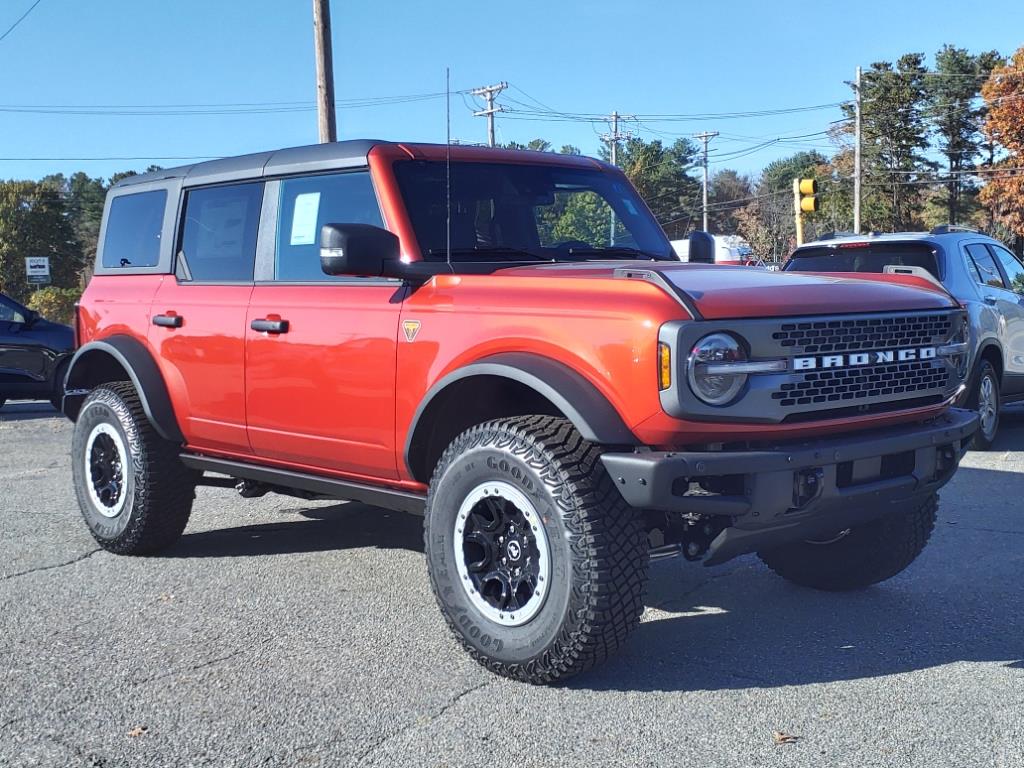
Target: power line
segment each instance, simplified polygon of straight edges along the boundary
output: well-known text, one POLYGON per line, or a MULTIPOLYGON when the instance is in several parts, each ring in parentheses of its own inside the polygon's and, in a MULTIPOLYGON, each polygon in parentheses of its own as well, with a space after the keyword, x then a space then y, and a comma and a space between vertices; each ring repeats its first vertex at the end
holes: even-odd
POLYGON ((35 2, 0 36, 0 42, 1 42, 17 28, 32 11, 39 5, 42 0, 35 0, 35 2))

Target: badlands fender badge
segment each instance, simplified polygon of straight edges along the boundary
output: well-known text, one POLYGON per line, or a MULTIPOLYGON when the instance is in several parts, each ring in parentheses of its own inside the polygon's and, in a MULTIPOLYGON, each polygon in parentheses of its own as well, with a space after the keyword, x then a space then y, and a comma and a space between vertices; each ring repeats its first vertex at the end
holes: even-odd
POLYGON ((793 358, 792 369, 798 371, 837 368, 843 368, 903 362, 930 360, 937 357, 938 350, 933 347, 903 349, 802 357, 793 358))
POLYGON ((421 327, 421 322, 417 320, 404 320, 402 324, 404 334, 407 341, 410 342, 414 341, 421 327))

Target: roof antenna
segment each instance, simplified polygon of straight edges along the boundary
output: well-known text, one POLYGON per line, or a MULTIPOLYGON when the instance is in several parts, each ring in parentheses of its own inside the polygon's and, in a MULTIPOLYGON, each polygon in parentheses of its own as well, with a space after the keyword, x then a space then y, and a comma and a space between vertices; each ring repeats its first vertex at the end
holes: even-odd
POLYGON ((450 112, 450 68, 446 66, 446 260, 449 270, 453 271, 451 265, 451 151, 450 112))

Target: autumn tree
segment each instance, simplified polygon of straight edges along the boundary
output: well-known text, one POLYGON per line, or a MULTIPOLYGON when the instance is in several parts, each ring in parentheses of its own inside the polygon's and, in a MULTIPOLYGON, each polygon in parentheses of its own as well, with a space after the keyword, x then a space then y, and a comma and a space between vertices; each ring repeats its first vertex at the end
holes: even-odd
POLYGON ((986 136, 1005 150, 1004 158, 988 164, 987 183, 980 193, 980 200, 991 212, 996 221, 1020 238, 1024 236, 1024 169, 1024 119, 1024 47, 1020 47, 1006 65, 995 68, 981 90, 987 112, 984 128, 986 136))
POLYGON ((753 193, 753 187, 750 177, 731 169, 724 169, 711 176, 709 183, 709 231, 719 234, 735 234, 739 229, 738 212, 749 203, 753 193))

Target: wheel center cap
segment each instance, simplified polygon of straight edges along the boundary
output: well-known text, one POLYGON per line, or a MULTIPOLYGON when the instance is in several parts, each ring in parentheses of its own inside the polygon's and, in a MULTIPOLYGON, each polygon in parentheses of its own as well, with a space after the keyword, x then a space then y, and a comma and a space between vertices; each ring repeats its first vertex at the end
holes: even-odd
POLYGON ((508 558, 515 563, 522 557, 522 548, 519 542, 515 540, 512 540, 508 542, 506 549, 508 558))

